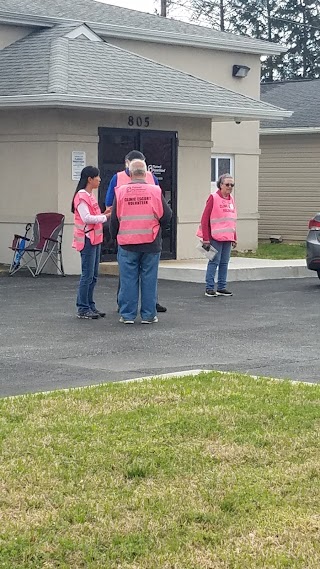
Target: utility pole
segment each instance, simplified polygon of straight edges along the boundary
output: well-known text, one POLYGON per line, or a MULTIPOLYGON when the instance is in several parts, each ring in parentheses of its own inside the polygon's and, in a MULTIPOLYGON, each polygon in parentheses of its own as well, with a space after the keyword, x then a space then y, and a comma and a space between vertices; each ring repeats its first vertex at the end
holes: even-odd
POLYGON ((303 60, 303 78, 307 78, 308 74, 307 75, 308 59, 308 50, 307 46, 308 40, 307 19, 306 10, 307 7, 306 2, 302 2, 301 5, 303 20, 303 46, 302 50, 303 60))
MULTIPOLYGON (((268 40, 270 42, 272 42, 273 37, 272 32, 272 13, 270 0, 267 0, 266 3, 267 20, 268 40)), ((272 56, 269 56, 267 60, 268 78, 267 76, 268 81, 272 82, 274 77, 273 58, 272 56)))
POLYGON ((161 15, 162 17, 166 17, 167 15, 167 0, 161 0, 161 15))
POLYGON ((224 10, 225 6, 224 5, 224 0, 220 0, 220 29, 221 31, 225 31, 225 25, 224 10))

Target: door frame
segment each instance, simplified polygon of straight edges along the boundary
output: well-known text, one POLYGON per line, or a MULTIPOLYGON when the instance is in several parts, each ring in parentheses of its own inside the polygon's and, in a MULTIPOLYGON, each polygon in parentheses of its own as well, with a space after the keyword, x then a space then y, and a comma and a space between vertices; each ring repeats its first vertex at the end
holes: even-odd
POLYGON ((143 136, 146 135, 146 139, 150 133, 150 135, 170 136, 172 139, 171 161, 172 167, 172 180, 171 197, 172 201, 171 205, 172 213, 171 229, 172 233, 171 237, 172 241, 172 253, 162 251, 161 255, 161 259, 166 260, 176 259, 177 249, 177 185, 178 163, 178 135, 177 131, 157 130, 146 130, 130 128, 106 127, 99 127, 98 130, 99 139, 98 148, 98 166, 100 167, 103 159, 102 154, 102 145, 100 141, 104 134, 120 133, 120 132, 125 135, 133 135, 137 137, 138 144, 136 149, 141 151, 143 154, 143 136))

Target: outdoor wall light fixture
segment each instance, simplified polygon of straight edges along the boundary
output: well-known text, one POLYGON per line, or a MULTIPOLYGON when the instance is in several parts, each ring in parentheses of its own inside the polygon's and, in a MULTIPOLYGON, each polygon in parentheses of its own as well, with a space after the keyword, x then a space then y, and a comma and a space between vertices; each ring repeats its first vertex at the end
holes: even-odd
POLYGON ((232 76, 238 78, 246 78, 251 68, 245 65, 233 65, 232 72, 232 76))

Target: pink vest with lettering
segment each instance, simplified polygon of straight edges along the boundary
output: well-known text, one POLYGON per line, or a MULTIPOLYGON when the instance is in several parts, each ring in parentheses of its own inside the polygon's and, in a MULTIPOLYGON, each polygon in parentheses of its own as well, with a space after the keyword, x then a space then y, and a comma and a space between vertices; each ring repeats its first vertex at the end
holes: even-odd
MULTIPOLYGON (((130 184, 131 180, 130 176, 127 174, 125 170, 124 171, 118 172, 117 175, 117 182, 116 187, 119 187, 123 185, 130 184)), ((154 179, 152 173, 149 171, 147 171, 146 178, 146 182, 149 184, 154 185, 154 179)))
POLYGON ((75 195, 74 202, 74 234, 72 246, 74 248, 78 251, 80 251, 84 248, 86 235, 90 240, 92 245, 97 245, 103 242, 103 223, 93 224, 84 224, 78 212, 78 207, 81 201, 83 201, 87 204, 91 215, 101 215, 101 211, 97 201, 93 194, 89 195, 84 192, 78 193, 75 195))
POLYGON ((117 241, 119 245, 135 245, 147 243, 152 243, 157 237, 160 227, 159 219, 163 216, 162 193, 160 187, 153 184, 131 183, 115 188, 115 192, 117 201, 117 215, 119 222, 119 229, 117 237, 117 241))
MULTIPOLYGON (((213 197, 213 206, 210 217, 211 235, 212 238, 218 241, 236 241, 236 227, 237 213, 233 197, 230 194, 230 199, 226 199, 222 197, 216 192, 213 197)), ((197 237, 203 238, 201 223, 197 232, 197 237)))

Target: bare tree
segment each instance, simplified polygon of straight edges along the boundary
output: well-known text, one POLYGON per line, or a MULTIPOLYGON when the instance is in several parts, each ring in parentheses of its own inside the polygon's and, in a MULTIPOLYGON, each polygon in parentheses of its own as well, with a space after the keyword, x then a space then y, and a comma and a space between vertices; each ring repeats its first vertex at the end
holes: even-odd
POLYGON ((161 9, 160 14, 162 17, 166 17, 167 15, 167 0, 161 0, 161 9))

